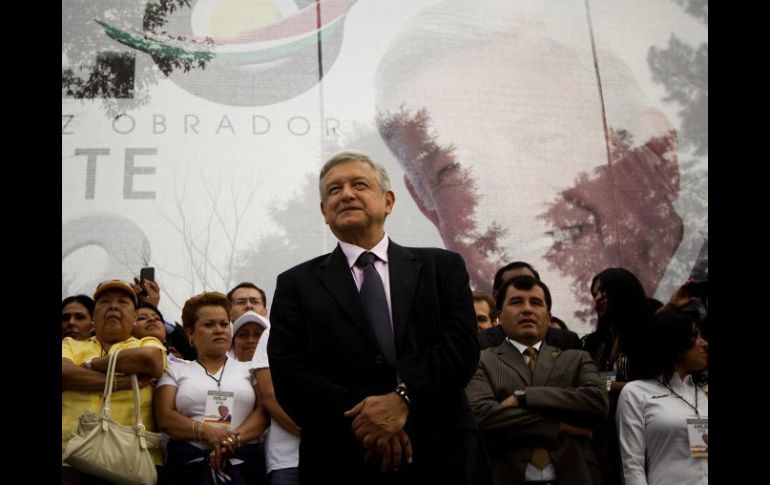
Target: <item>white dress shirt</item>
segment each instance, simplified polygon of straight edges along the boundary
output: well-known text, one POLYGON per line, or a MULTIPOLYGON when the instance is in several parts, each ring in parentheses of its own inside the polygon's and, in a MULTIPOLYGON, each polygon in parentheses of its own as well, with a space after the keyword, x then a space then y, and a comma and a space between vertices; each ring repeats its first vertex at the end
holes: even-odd
POLYGON ((620 394, 616 414, 623 471, 626 485, 708 485, 708 459, 691 457, 686 418, 708 418, 708 396, 702 389, 694 384, 691 376, 687 375, 683 380, 675 372, 668 385, 679 397, 657 380, 639 380, 626 383, 620 394), (698 414, 691 405, 696 406, 696 394, 698 414))

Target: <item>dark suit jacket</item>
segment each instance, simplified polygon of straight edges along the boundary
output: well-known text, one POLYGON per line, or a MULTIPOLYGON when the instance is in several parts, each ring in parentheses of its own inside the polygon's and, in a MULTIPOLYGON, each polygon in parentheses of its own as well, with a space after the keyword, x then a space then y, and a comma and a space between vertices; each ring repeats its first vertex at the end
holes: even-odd
POLYGON ((300 482, 305 483, 480 483, 479 474, 488 476, 477 423, 468 406, 464 388, 476 369, 479 354, 474 310, 465 263, 456 253, 438 249, 402 247, 390 241, 388 248, 392 313, 398 361, 394 366, 386 363, 367 320, 348 264, 339 246, 330 254, 313 259, 279 275, 271 313, 271 334, 267 348, 277 400, 302 430, 300 450, 300 482), (413 446, 414 463, 397 473, 382 474, 377 470, 379 459, 363 462, 365 451, 352 433, 351 420, 342 414, 366 397, 392 392, 397 384, 397 373, 406 385, 413 400, 405 428, 413 446))
POLYGON ((609 409, 605 382, 599 378, 597 367, 588 353, 580 350, 562 350, 543 344, 541 348, 533 376, 521 353, 510 344, 506 343, 498 347, 482 350, 479 367, 466 390, 472 408, 479 420, 482 431, 487 439, 494 482, 498 484, 523 483, 527 466, 534 447, 546 448, 550 452, 560 483, 579 485, 600 484, 602 475, 593 442, 585 438, 577 438, 558 431, 560 421, 591 428, 602 425, 609 409), (526 389, 526 407, 503 406, 499 403, 519 389, 526 389))
MULTIPOLYGON (((582 347, 580 339, 576 333, 571 331, 558 328, 549 327, 544 340, 546 344, 562 350, 575 349, 580 350, 582 347)), ((481 350, 499 346, 505 339, 505 334, 501 325, 498 325, 489 329, 483 330, 478 333, 478 338, 481 350)))

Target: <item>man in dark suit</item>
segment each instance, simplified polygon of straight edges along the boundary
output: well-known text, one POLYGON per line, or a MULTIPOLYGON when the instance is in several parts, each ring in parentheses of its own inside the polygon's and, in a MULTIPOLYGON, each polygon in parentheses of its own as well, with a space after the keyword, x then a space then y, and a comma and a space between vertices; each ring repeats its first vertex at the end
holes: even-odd
POLYGON ((302 430, 299 467, 300 483, 370 484, 389 483, 431 483, 454 484, 489 483, 489 471, 483 452, 478 426, 469 408, 464 389, 476 369, 479 354, 474 309, 464 263, 458 254, 441 249, 401 247, 388 238, 383 225, 395 202, 386 171, 361 152, 347 151, 331 156, 320 173, 321 213, 340 243, 332 253, 308 261, 279 275, 271 315, 272 328, 268 352, 277 400, 302 430), (385 324, 378 326, 369 285, 379 280, 379 302, 384 306, 385 324), (359 267, 364 257, 375 259, 359 267))
MULTIPOLYGON (((505 265, 497 270, 493 283, 493 297, 496 298, 502 284, 514 277, 524 275, 531 276, 540 282, 539 273, 528 263, 521 261, 515 261, 505 265)), ((549 328, 545 337, 545 342, 549 345, 562 350, 573 349, 582 349, 580 339, 576 333, 572 331, 556 328, 549 328)), ((501 326, 499 325, 486 330, 479 331, 478 338, 481 349, 499 346, 505 339, 505 334, 501 326)))
POLYGON ((518 276, 504 283, 498 293, 497 303, 500 310, 500 319, 507 338, 499 347, 482 350, 479 367, 466 390, 473 410, 477 417, 488 444, 493 477, 496 484, 551 483, 582 485, 601 484, 602 474, 592 437, 592 428, 601 424, 607 415, 608 401, 605 381, 600 379, 596 365, 587 352, 580 350, 561 350, 543 343, 550 321, 551 296, 547 286, 530 276, 518 276))

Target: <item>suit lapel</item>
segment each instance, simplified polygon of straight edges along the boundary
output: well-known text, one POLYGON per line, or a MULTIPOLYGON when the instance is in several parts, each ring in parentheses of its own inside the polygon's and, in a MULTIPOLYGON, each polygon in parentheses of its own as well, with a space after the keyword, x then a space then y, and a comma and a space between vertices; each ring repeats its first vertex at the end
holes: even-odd
POLYGON ((369 324, 354 280, 344 254, 338 244, 335 249, 319 267, 318 272, 320 280, 333 297, 337 304, 352 322, 373 344, 376 348, 380 348, 377 340, 369 324))
POLYGON ((533 379, 533 385, 538 386, 545 385, 548 381, 549 376, 561 352, 562 351, 557 348, 546 345, 544 341, 539 351, 533 379))
POLYGON ((515 347, 505 340, 496 350, 498 357, 503 363, 516 371, 527 386, 532 385, 531 372, 522 355, 515 347))
POLYGON ((407 329, 409 315, 414 298, 421 267, 421 263, 412 252, 390 240, 388 247, 388 261, 390 285, 391 307, 395 341, 397 355, 399 355, 407 329))

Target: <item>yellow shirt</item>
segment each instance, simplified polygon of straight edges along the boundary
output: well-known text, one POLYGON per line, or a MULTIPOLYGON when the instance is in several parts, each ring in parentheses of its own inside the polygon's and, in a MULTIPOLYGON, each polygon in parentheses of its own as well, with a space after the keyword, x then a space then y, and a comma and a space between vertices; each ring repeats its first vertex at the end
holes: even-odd
MULTIPOLYGON (((62 394, 62 456, 69 440, 77 428, 80 416, 84 411, 89 410, 95 412, 99 411, 103 389, 96 391, 86 391, 64 390, 62 394)), ((96 358, 103 355, 102 346, 95 336, 88 339, 80 341, 67 337, 62 340, 62 357, 70 360, 76 365, 80 365, 90 358, 96 358)), ((133 393, 129 390, 113 391, 111 407, 112 418, 119 423, 130 426, 134 425, 134 416, 133 393)), ((110 348, 110 354, 119 349, 123 350, 147 346, 159 348, 163 353, 163 360, 164 370, 167 363, 166 350, 162 343, 155 337, 146 337, 140 340, 130 336, 127 340, 114 344, 110 348)), ((153 386, 146 386, 140 389, 141 416, 146 429, 150 431, 157 431, 157 426, 154 418, 152 404, 153 386)), ((159 449, 154 449, 152 453, 157 465, 162 463, 162 456, 159 449)))

